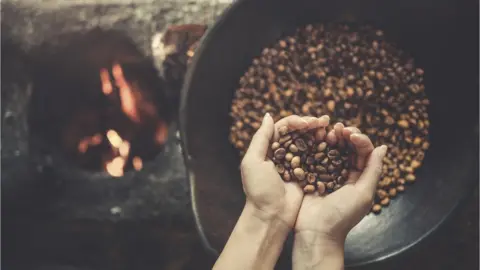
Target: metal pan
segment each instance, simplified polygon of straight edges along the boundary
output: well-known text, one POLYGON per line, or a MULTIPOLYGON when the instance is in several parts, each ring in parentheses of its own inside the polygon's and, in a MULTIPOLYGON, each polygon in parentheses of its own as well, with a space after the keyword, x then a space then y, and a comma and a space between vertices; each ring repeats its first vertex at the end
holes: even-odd
MULTIPOLYGON (((241 76, 255 56, 284 33, 304 23, 324 21, 348 21, 354 23, 369 23, 383 30, 388 38, 413 55, 419 66, 425 70, 426 90, 431 102, 429 109, 431 124, 431 146, 427 153, 424 164, 417 174, 418 181, 379 215, 369 215, 351 231, 346 241, 345 259, 347 265, 361 265, 380 260, 402 252, 420 241, 437 228, 472 190, 478 181, 478 30, 476 9, 474 2, 442 1, 435 5, 426 5, 424 1, 392 1, 370 0, 366 1, 254 0, 241 0, 234 3, 221 17, 205 36, 188 72, 182 94, 180 117, 184 152, 189 172, 193 209, 200 234, 207 248, 216 254, 223 248, 244 204, 244 198, 238 166, 240 161, 236 151, 228 141, 228 136, 231 120, 228 115, 234 91, 241 76)), ((292 244, 289 238, 279 265, 288 265, 292 244)))

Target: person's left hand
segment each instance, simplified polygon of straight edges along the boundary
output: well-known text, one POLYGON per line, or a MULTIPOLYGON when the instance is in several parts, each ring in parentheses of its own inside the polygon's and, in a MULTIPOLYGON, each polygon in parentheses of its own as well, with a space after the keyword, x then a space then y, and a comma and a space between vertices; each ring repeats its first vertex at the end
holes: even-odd
POLYGON ((311 117, 289 116, 282 119, 275 123, 270 115, 266 114, 259 129, 253 137, 249 147, 241 163, 241 170, 243 187, 247 198, 247 205, 250 204, 265 218, 272 219, 270 218, 278 219, 285 223, 289 228, 293 228, 301 204, 303 199, 303 190, 294 182, 284 182, 278 173, 273 162, 267 157, 267 153, 270 148, 271 142, 279 140, 279 127, 287 126, 289 131, 296 130, 314 129, 322 127, 326 127, 329 123, 329 116, 323 116, 319 118, 311 117))

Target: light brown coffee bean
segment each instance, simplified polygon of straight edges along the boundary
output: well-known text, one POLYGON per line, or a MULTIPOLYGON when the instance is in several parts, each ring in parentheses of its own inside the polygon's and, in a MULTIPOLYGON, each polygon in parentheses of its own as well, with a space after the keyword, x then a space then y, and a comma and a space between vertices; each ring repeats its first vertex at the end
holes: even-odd
POLYGON ((291 161, 291 167, 294 169, 300 167, 301 163, 301 158, 298 156, 294 156, 291 161))
POLYGON ((380 201, 380 203, 382 206, 386 206, 390 203, 390 199, 387 197, 386 197, 380 201))
POLYGON ((280 149, 280 143, 276 142, 273 142, 271 146, 272 151, 274 151, 278 149, 279 147, 280 149))
POLYGON ((397 195, 397 191, 396 188, 390 188, 388 193, 390 197, 391 198, 395 197, 397 195))
POLYGON ((403 185, 400 185, 396 187, 397 192, 401 193, 402 192, 406 189, 405 188, 403 185))
POLYGON ((325 142, 320 143, 317 147, 317 151, 319 152, 322 152, 326 149, 327 145, 327 143, 325 142))
POLYGON ((295 168, 293 171, 294 174, 297 179, 300 180, 300 181, 305 179, 305 173, 303 169, 301 168, 295 168))
POLYGON ((324 183, 322 182, 317 182, 317 191, 319 195, 321 195, 325 193, 326 187, 324 183))
POLYGON ((303 189, 305 193, 311 193, 315 192, 315 186, 310 184, 307 184, 303 189))
POLYGON ((324 167, 320 165, 316 165, 318 166, 315 166, 315 171, 319 174, 325 174, 327 173, 327 169, 324 167))
POLYGON ((411 174, 408 174, 405 178, 406 181, 410 183, 411 183, 415 182, 416 178, 415 175, 411 174))
POLYGON ((289 147, 290 152, 295 153, 299 152, 299 150, 295 144, 291 144, 289 147))
POLYGON ((292 153, 288 152, 285 156, 285 160, 289 162, 293 159, 294 155, 292 153))
POLYGON ((372 208, 372 212, 376 214, 380 213, 382 208, 381 205, 377 204, 374 204, 372 208))
POLYGON ((382 189, 378 189, 376 192, 377 197, 381 200, 382 200, 387 196, 387 192, 382 189))

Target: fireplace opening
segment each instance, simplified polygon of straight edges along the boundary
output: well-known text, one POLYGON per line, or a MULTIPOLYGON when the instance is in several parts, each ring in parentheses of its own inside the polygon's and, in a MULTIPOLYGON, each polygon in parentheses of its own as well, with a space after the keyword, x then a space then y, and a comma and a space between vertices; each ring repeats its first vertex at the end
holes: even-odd
POLYGON ((119 177, 129 170, 141 170, 146 162, 153 160, 162 149, 167 139, 169 121, 171 115, 163 83, 149 58, 143 56, 130 39, 119 32, 96 29, 85 34, 69 34, 39 46, 33 53, 34 62, 33 71, 33 91, 29 111, 29 122, 31 142, 43 151, 56 155, 83 169, 91 171, 105 171, 113 177, 119 177))

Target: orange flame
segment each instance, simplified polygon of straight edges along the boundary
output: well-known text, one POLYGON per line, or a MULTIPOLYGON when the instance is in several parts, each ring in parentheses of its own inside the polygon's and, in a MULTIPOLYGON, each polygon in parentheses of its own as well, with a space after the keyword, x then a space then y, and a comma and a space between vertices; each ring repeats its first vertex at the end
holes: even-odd
POLYGON ((115 157, 112 161, 107 163, 106 165, 106 169, 109 174, 114 177, 120 177, 124 175, 124 171, 125 159, 122 157, 115 157))
POLYGON ((135 101, 135 97, 130 85, 125 79, 122 68, 119 64, 114 64, 112 68, 112 72, 115 79, 116 86, 119 88, 119 93, 121 102, 121 106, 123 111, 132 121, 136 122, 140 122, 140 118, 137 107, 135 101))
POLYGON ((135 156, 132 161, 134 169, 138 171, 142 169, 143 165, 143 162, 141 158, 137 156, 135 156))
POLYGON ((106 69, 102 68, 100 71, 100 77, 102 84, 102 90, 105 95, 108 95, 112 93, 113 89, 110 79, 108 71, 106 69))

